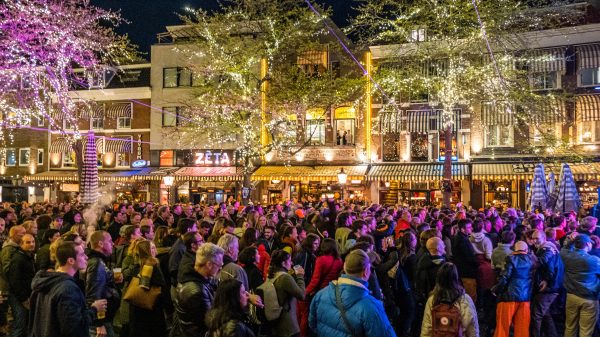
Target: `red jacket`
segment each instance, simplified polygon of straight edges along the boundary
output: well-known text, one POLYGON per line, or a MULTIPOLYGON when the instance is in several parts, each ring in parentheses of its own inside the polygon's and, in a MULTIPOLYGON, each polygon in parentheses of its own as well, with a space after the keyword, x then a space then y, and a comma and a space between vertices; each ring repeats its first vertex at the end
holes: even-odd
POLYGON ((270 256, 267 252, 265 247, 264 244, 259 244, 257 248, 260 258, 260 260, 257 266, 263 275, 263 278, 266 279, 267 277, 270 264, 271 257, 270 256))
POLYGON ((310 282, 306 289, 306 294, 314 295, 316 292, 325 287, 332 281, 337 279, 340 275, 343 267, 343 262, 340 258, 334 259, 334 257, 329 255, 325 255, 323 256, 319 256, 316 260, 315 268, 310 282))

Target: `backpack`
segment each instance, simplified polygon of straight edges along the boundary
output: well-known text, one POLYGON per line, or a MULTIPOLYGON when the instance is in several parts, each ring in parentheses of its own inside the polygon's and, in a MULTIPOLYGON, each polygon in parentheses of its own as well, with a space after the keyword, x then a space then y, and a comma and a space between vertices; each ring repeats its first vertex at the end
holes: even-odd
POLYGON ((281 275, 285 274, 285 272, 278 272, 273 279, 267 277, 266 281, 257 287, 257 293, 262 299, 265 308, 257 308, 257 315, 259 320, 263 323, 265 323, 276 320, 280 317, 283 310, 283 307, 280 305, 274 283, 281 275))
POLYGON ((335 239, 337 243, 338 249, 340 253, 340 255, 344 255, 347 253, 347 249, 346 244, 349 234, 353 231, 349 228, 345 227, 341 227, 336 230, 335 235, 335 239))
POLYGON ((431 308, 432 337, 462 337, 461 318, 459 308, 451 304, 445 303, 441 303, 431 308))
POLYGON ((411 287, 409 279, 404 271, 402 266, 399 263, 392 281, 392 285, 394 293, 398 295, 406 294, 411 292, 411 287))

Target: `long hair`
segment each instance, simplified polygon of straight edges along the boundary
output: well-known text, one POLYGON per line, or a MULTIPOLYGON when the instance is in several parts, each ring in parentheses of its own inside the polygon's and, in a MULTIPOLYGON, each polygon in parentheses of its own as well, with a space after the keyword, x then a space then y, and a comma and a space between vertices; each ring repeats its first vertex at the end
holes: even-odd
POLYGON ((403 235, 400 239, 400 244, 398 252, 398 257, 401 265, 403 265, 410 256, 415 253, 415 247, 411 247, 411 242, 414 237, 416 242, 416 239, 415 234, 411 231, 409 231, 403 235))
POLYGON ((274 277, 276 272, 284 270, 284 268, 282 265, 283 261, 284 262, 292 256, 287 252, 283 250, 277 250, 272 253, 271 260, 268 273, 268 278, 272 278, 274 277))
POLYGON ((459 298, 465 294, 465 290, 459 281, 458 274, 456 267, 452 262, 445 262, 439 269, 436 276, 436 284, 432 292, 433 298, 433 305, 437 305, 441 303, 447 303, 452 304, 456 302, 459 298))
POLYGON ((211 337, 221 328, 225 326, 228 321, 233 320, 243 321, 244 317, 244 312, 241 306, 240 295, 242 284, 238 279, 228 279, 226 281, 220 282, 215 295, 212 308, 206 315, 205 322, 209 329, 211 337))
POLYGON ((337 242, 334 239, 330 238, 324 238, 322 242, 320 248, 320 250, 321 256, 325 255, 329 255, 334 257, 334 259, 339 259, 340 257, 339 251, 337 246, 337 242))
POLYGON ((136 257, 140 263, 140 265, 146 264, 149 265, 156 265, 159 261, 152 255, 151 250, 152 242, 148 240, 142 239, 138 239, 136 246, 136 257))

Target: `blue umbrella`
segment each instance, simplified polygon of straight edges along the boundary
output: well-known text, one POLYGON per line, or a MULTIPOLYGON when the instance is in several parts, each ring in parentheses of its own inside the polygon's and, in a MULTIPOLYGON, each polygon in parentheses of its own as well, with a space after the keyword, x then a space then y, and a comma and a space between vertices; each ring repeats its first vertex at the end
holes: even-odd
POLYGON ((543 210, 546 208, 548 196, 548 190, 547 188, 543 164, 541 163, 535 166, 531 188, 531 200, 530 204, 531 210, 539 209, 543 210))
POLYGON ((565 213, 565 212, 578 211, 582 205, 577 189, 570 167, 566 164, 563 164, 558 185, 558 192, 556 204, 555 211, 565 213))

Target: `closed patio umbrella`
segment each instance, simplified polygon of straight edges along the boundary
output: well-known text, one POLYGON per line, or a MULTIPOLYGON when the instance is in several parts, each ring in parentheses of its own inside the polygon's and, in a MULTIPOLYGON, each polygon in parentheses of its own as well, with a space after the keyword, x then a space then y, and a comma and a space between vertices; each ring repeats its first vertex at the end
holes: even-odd
POLYGON ((555 207, 555 211, 564 213, 567 212, 576 211, 577 212, 582 205, 572 173, 570 168, 567 164, 563 164, 558 184, 558 192, 557 199, 555 207))
POLYGON ((548 190, 547 188, 543 164, 541 163, 535 166, 531 188, 531 200, 530 204, 531 210, 539 209, 543 211, 546 207, 548 196, 548 190))

